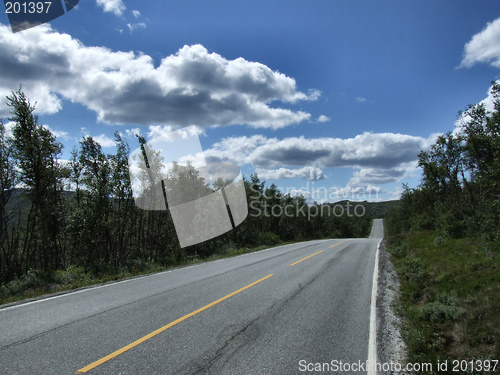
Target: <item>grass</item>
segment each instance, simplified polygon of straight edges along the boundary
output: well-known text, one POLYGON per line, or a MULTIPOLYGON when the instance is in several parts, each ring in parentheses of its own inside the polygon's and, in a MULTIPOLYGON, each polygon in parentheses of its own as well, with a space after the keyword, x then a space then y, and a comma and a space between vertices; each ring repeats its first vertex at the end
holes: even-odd
MULTIPOLYGON (((440 236, 435 230, 423 232, 412 232, 388 239, 388 248, 401 282, 400 309, 404 323, 402 333, 409 351, 409 362, 432 362, 434 369, 438 361, 472 360, 500 359, 500 246, 477 238, 454 239, 440 236)), ((467 374, 477 374, 469 370, 467 374)), ((500 371, 500 363, 496 370, 500 371)))

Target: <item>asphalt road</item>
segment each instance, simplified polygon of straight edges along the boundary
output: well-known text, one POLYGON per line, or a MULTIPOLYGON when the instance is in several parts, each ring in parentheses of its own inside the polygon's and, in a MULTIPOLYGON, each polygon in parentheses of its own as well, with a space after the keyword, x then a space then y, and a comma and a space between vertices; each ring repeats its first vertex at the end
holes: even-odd
MULTIPOLYGON (((367 359, 370 324, 370 306, 376 249, 383 232, 382 220, 376 220, 369 239, 338 239, 306 242, 278 247, 258 252, 78 291, 60 296, 0 309, 0 374, 73 374, 78 371, 93 374, 135 375, 208 373, 213 374, 289 374, 308 373, 318 366, 364 363, 367 359)), ((364 373, 364 371, 342 371, 337 373, 364 373)))

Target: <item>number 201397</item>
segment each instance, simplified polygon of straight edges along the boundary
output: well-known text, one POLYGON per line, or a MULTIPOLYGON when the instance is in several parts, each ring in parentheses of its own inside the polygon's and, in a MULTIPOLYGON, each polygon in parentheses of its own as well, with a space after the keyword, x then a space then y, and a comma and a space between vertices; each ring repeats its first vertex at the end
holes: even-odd
POLYGON ((5 2, 6 9, 6 13, 12 13, 17 14, 22 13, 26 14, 43 13, 48 13, 50 8, 51 2, 27 2, 23 3, 15 2, 5 2))

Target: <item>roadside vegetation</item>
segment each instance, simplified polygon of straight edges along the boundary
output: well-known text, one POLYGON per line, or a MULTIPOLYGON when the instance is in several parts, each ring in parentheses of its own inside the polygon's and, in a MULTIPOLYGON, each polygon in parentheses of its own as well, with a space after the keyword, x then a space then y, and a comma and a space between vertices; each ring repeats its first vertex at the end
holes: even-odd
MULTIPOLYGON (((72 149, 70 161, 61 161, 63 147, 49 129, 39 124, 35 108, 20 89, 6 98, 11 110, 9 121, 15 124, 8 135, 4 121, 0 119, 0 303, 117 279, 144 273, 162 270, 216 257, 229 256, 284 243, 326 238, 367 237, 372 220, 369 214, 359 215, 344 211, 342 206, 326 206, 308 202, 304 196, 294 196, 281 192, 275 185, 267 186, 255 173, 244 179, 249 214, 246 220, 233 230, 211 240, 184 248, 179 246, 173 222, 169 211, 145 211, 136 207, 132 194, 128 169, 129 146, 119 133, 115 133, 116 154, 105 154, 99 144, 90 135, 81 139, 79 147, 72 149), (322 210, 330 214, 319 215, 322 210)), ((192 166, 175 164, 171 173, 188 179, 192 187, 208 193, 214 191, 192 166)), ((137 147, 144 146, 144 138, 138 137, 137 147)))
POLYGON ((280 242, 273 245, 262 245, 250 248, 249 247, 235 248, 230 244, 207 258, 200 258, 195 255, 186 258, 174 265, 168 266, 149 262, 137 261, 129 263, 126 267, 122 267, 119 269, 113 269, 108 273, 103 273, 93 274, 81 266, 70 265, 65 269, 60 269, 53 272, 45 273, 38 270, 29 270, 26 274, 19 278, 14 279, 9 282, 0 285, 0 305, 37 298, 45 295, 62 293, 70 291, 74 289, 92 286, 120 280, 130 278, 192 265, 199 263, 236 256, 265 249, 276 246, 285 245, 292 242, 280 242))
MULTIPOLYGON (((409 362, 432 362, 435 370, 437 362, 500 360, 500 148, 500 85, 494 81, 490 92, 494 98, 494 109, 489 111, 481 104, 469 106, 467 110, 459 113, 461 124, 458 130, 439 137, 429 151, 419 153, 419 165, 423 170, 423 178, 419 187, 414 189, 405 186, 399 207, 388 212, 385 218, 388 248, 401 282, 400 309, 404 322, 402 333, 409 351, 409 362)), ((469 362, 468 370, 460 373, 476 374, 489 373, 480 371, 469 362)), ((448 373, 455 373, 448 365, 448 373)), ((499 363, 495 373, 500 371, 499 363)))

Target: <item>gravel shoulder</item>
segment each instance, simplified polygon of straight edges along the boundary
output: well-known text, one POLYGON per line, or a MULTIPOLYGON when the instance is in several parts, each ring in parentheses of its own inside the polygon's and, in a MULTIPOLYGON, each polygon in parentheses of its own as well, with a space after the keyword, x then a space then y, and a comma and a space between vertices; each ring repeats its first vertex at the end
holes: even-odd
MULTIPOLYGON (((387 366, 392 363, 397 363, 403 366, 406 361, 406 347, 400 333, 401 325, 401 320, 396 312, 398 295, 400 286, 398 277, 390 260, 390 255, 386 249, 385 241, 382 241, 379 252, 379 268, 377 300, 377 349, 378 363, 387 366)), ((378 374, 387 374, 402 375, 403 372, 389 370, 378 372, 378 374)))

